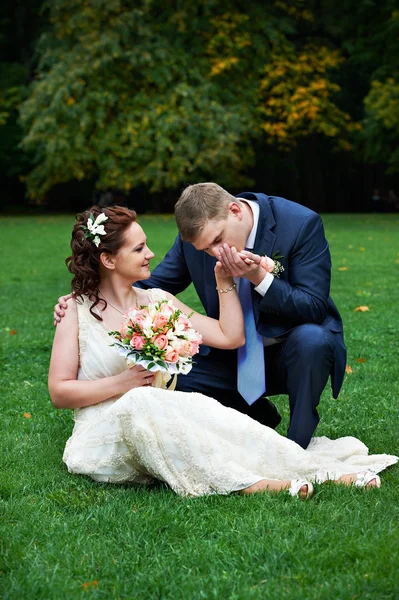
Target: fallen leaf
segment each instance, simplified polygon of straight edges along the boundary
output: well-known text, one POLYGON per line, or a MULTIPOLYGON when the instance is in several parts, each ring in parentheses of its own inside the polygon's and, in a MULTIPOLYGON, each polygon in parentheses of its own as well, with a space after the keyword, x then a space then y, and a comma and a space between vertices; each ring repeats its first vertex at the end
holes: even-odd
POLYGON ((137 507, 138 506, 134 505, 132 511, 134 513, 136 513, 137 507))
POLYGON ((30 413, 26 412, 25 411, 23 416, 28 419, 32 417, 32 415, 30 413))
POLYGON ((348 271, 349 269, 349 267, 343 266, 344 267, 339 267, 338 270, 341 271, 348 271))
POLYGON ((355 307, 354 312, 366 312, 370 310, 368 306, 360 306, 356 308, 355 307))
POLYGON ((358 358, 355 360, 359 363, 365 363, 367 359, 363 358, 358 358))
POLYGON ((96 589, 98 584, 97 580, 92 580, 94 581, 90 581, 86 582, 83 584, 82 585, 83 590, 85 591, 89 588, 92 587, 96 589))
POLYGON ((17 334, 17 330, 13 329, 10 329, 9 331, 9 335, 15 335, 17 334))
POLYGON ((351 366, 349 365, 347 365, 345 369, 346 373, 349 374, 353 374, 353 371, 351 366))

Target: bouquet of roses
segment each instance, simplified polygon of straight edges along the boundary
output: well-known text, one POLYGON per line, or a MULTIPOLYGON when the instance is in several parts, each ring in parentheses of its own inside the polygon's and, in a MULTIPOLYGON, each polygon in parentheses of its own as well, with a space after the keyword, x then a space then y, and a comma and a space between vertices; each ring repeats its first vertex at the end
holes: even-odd
POLYGON ((122 356, 126 358, 130 364, 140 364, 148 370, 156 373, 154 387, 164 387, 172 375, 186 374, 191 370, 193 357, 197 353, 202 342, 202 337, 192 326, 187 316, 178 309, 167 299, 160 300, 151 302, 147 305, 129 309, 125 314, 125 318, 118 332, 114 331, 109 334, 116 340, 113 344, 122 356))

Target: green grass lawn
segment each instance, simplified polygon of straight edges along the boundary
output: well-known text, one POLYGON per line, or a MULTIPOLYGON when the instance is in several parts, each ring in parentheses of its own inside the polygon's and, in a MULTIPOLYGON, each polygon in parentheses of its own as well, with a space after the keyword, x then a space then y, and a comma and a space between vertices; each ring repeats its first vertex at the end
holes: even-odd
MULTIPOLYGON (((181 499, 164 486, 148 489, 95 483, 88 479, 68 474, 62 460, 63 447, 73 428, 72 412, 53 410, 47 390, 47 371, 53 335, 52 310, 57 297, 69 290, 69 275, 63 263, 68 253, 73 216, 51 217, 4 217, 0 219, 0 303, 1 392, 0 481, 1 506, 0 597, 7 599, 65 599, 70 598, 183 599, 300 599, 399 599, 399 466, 395 466, 382 474, 383 488, 369 492, 330 485, 316 486, 315 498, 303 503, 284 494, 181 499)), ((354 435, 365 441, 371 452, 398 453, 399 423, 399 315, 399 215, 326 215, 324 221, 333 259, 332 295, 343 316, 351 375, 347 373, 339 400, 334 401, 328 388, 321 399, 319 435, 333 436, 354 435), (353 312, 359 306, 368 306, 367 312, 353 312)), ((148 217, 141 220, 159 263, 175 236, 173 217, 148 217)), ((284 417, 279 432, 287 428, 287 397, 277 397, 276 402, 284 417)), ((182 298, 194 307, 200 308, 194 293, 188 289, 182 298)))

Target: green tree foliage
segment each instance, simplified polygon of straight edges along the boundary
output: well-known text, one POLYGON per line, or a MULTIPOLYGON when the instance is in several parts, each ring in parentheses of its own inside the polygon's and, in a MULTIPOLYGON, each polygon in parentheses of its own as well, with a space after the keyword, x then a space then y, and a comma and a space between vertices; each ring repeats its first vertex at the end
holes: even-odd
POLYGON ((18 107, 24 97, 26 88, 24 84, 26 80, 26 70, 23 66, 18 64, 0 63, 0 127, 6 125, 14 113, 18 113, 18 107))
POLYGON ((341 51, 342 55, 345 59, 340 68, 340 83, 343 90, 340 95, 340 101, 355 119, 359 120, 363 129, 357 137, 359 156, 363 160, 388 164, 391 172, 399 170, 398 136, 399 132, 399 69, 398 65, 399 45, 399 9, 397 0, 386 0, 382 2, 375 0, 365 0, 354 3, 338 3, 334 0, 324 0, 320 6, 319 33, 341 51))
POLYGON ((49 7, 51 29, 42 36, 38 50, 40 57, 36 78, 21 112, 21 121, 25 129, 24 147, 36 165, 26 179, 30 195, 40 200, 53 185, 75 179, 93 179, 98 190, 115 187, 126 191, 142 183, 153 191, 175 189, 183 184, 210 177, 227 186, 237 186, 248 182, 244 175, 254 160, 253 141, 291 147, 299 138, 316 133, 335 140, 337 146, 349 148, 350 135, 356 127, 348 112, 336 102, 341 88, 332 75, 342 60, 339 50, 315 35, 311 41, 308 34, 317 20, 305 1, 252 3, 237 1, 228 6, 219 0, 161 2, 153 0, 50 0, 49 7))
POLYGON ((365 100, 366 110, 366 116, 364 121, 365 127, 366 151, 369 159, 388 163, 390 172, 399 172, 399 82, 392 78, 388 78, 385 82, 373 81, 371 90, 365 100))
POLYGON ((388 8, 390 12, 382 32, 379 32, 377 40, 380 44, 382 59, 374 72, 369 92, 365 99, 364 135, 367 159, 374 161, 388 163, 390 172, 399 172, 399 65, 398 61, 399 47, 399 10, 396 2, 390 1, 388 8))

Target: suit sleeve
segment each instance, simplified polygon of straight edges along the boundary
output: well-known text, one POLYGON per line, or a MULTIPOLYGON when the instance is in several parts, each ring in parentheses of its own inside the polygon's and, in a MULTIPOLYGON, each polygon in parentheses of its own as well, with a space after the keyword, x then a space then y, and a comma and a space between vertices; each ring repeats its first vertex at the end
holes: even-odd
POLYGON ((262 298, 259 305, 260 311, 267 314, 280 315, 290 320, 297 325, 305 323, 321 324, 327 316, 331 274, 331 260, 327 241, 325 238, 323 225, 320 216, 313 214, 304 222, 288 259, 288 281, 283 280, 276 277, 266 293, 262 298))
POLYGON ((159 288, 175 295, 185 290, 191 284, 191 276, 187 266, 183 250, 183 245, 180 236, 177 236, 173 245, 159 265, 154 270, 148 280, 138 282, 134 285, 145 289, 152 288, 159 288))

